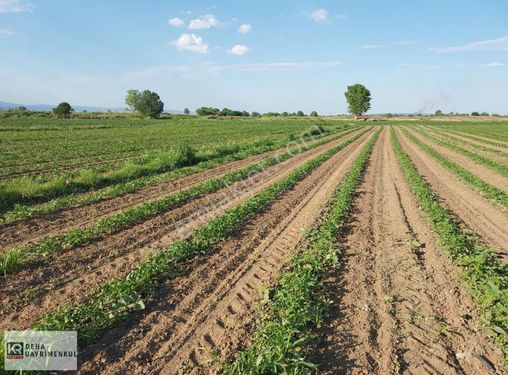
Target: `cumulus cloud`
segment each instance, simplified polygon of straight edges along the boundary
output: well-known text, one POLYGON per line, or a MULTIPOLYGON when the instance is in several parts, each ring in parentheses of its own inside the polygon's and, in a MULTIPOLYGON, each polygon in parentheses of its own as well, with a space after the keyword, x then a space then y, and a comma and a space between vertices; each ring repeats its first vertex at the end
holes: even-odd
POLYGON ((202 37, 197 35, 193 33, 182 33, 178 39, 170 43, 180 51, 187 51, 204 54, 207 54, 209 50, 209 45, 204 42, 202 37))
POLYGON ((248 33, 252 31, 252 26, 249 24, 243 24, 238 28, 238 32, 242 34, 244 34, 248 33))
POLYGON ((5 29, 0 29, 0 38, 11 36, 15 35, 15 33, 9 30, 5 29))
POLYGON ((221 22, 213 15, 209 14, 207 15, 203 15, 196 19, 192 19, 189 24, 188 28, 191 29, 208 29, 213 27, 217 27, 221 26, 221 22))
POLYGON ((320 8, 310 13, 310 18, 314 20, 316 22, 329 22, 330 20, 330 14, 326 9, 320 8))
POLYGON ((459 46, 446 47, 442 47, 432 48, 432 50, 438 53, 450 53, 461 52, 484 51, 508 51, 508 35, 496 39, 486 40, 474 42, 467 44, 459 46))
POLYGON ((234 45, 229 51, 228 49, 228 53, 241 56, 244 55, 250 51, 250 50, 247 46, 236 44, 238 45, 234 45))
POLYGON ((480 65, 480 67, 485 68, 494 68, 504 66, 504 64, 503 63, 495 62, 491 62, 493 63, 489 63, 480 65))
POLYGON ((0 14, 13 13, 27 12, 31 12, 33 9, 33 5, 28 2, 27 2, 20 0, 0 0, 0 14))
POLYGON ((171 26, 179 27, 184 25, 185 23, 182 19, 178 17, 174 17, 174 18, 169 19, 168 24, 173 25, 171 26))

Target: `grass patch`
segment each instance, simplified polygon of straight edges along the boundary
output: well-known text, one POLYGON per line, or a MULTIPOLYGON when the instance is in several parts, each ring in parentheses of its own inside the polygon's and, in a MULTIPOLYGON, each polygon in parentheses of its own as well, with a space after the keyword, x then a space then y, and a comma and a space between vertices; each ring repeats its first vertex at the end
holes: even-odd
POLYGON ((482 316, 484 329, 500 346, 506 358, 508 358, 508 268, 497 259, 493 251, 480 245, 478 241, 471 234, 461 230, 453 216, 440 204, 439 199, 426 182, 420 175, 408 156, 402 148, 393 129, 391 131, 392 144, 401 168, 421 208, 428 218, 433 229, 437 235, 440 247, 445 251, 462 270, 463 277, 473 297, 482 316))
POLYGON ((267 292, 261 317, 261 323, 257 326, 251 346, 246 350, 232 363, 226 365, 224 371, 230 374, 296 374, 309 373, 317 369, 317 365, 308 360, 304 348, 311 339, 310 328, 322 320, 325 306, 322 279, 328 267, 339 264, 340 252, 334 245, 341 228, 349 214, 356 189, 368 162, 369 157, 381 130, 378 130, 373 137, 363 148, 352 167, 336 190, 329 209, 318 228, 309 234, 309 246, 305 251, 296 253, 289 261, 286 271, 282 273, 276 286, 267 292))

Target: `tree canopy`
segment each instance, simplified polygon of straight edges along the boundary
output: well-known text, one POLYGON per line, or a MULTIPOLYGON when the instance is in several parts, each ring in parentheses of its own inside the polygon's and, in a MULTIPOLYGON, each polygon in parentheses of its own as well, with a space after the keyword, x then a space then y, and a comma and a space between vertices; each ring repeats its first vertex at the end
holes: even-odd
POLYGON ((367 112, 370 108, 371 95, 369 90, 364 86, 360 84, 355 84, 348 87, 345 94, 348 104, 348 111, 355 116, 359 116, 367 112))
POLYGON ((65 102, 60 102, 57 107, 52 110, 54 115, 58 117, 65 118, 70 116, 70 115, 74 110, 69 103, 65 102))
POLYGON ((143 116, 147 117, 156 118, 161 114, 164 108, 164 104, 157 93, 147 90, 141 92, 138 90, 128 90, 125 102, 129 107, 133 111, 137 111, 143 116))

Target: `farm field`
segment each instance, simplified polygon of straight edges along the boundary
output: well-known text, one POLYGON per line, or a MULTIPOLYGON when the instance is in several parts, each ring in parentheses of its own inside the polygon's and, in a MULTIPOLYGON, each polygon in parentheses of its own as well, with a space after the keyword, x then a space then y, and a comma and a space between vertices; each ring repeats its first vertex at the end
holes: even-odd
POLYGON ((364 122, 327 118, 302 118, 214 119, 183 116, 168 120, 104 119, 0 119, 0 329, 77 330, 80 350, 78 374, 162 373, 303 374, 387 374, 391 373, 504 374, 508 368, 508 121, 455 121, 386 119, 364 122))

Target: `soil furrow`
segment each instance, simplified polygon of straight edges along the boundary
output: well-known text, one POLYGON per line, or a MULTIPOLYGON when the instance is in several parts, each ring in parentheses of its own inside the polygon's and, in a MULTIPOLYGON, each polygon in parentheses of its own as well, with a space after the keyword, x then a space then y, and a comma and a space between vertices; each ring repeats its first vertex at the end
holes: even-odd
POLYGON ((423 143, 433 148, 443 156, 449 159, 475 175, 484 181, 489 183, 502 190, 508 193, 508 178, 494 171, 483 165, 477 163, 466 156, 460 154, 443 146, 441 146, 426 138, 411 129, 407 129, 412 135, 423 143))
MULTIPOLYGON (((34 242, 46 235, 57 235, 66 231, 88 225, 100 218, 114 213, 134 205, 159 198, 166 195, 186 189, 212 178, 219 177, 235 169, 239 169, 259 162, 268 157, 277 155, 287 150, 279 149, 225 164, 180 178, 170 182, 146 187, 136 192, 123 195, 96 203, 67 209, 43 216, 15 222, 0 226, 0 249, 14 246, 24 242, 34 242)), ((337 141, 333 141, 333 144, 353 137, 357 132, 346 135, 337 141)), ((323 145, 316 148, 316 150, 323 150, 330 145, 323 145)), ((291 149, 299 150, 299 146, 291 149)), ((306 152, 313 152, 313 149, 306 152)))
POLYGON ((503 261, 508 262, 508 215, 501 210, 493 206, 490 202, 464 183, 457 177, 429 156, 416 145, 397 131, 398 137, 402 147, 410 156, 415 166, 446 206, 450 209, 469 227, 483 239, 488 246, 496 250, 503 261))
POLYGON ((82 367, 82 373, 119 373, 126 372, 175 374, 181 372, 199 372, 214 368, 213 358, 215 354, 226 358, 243 346, 248 338, 248 332, 256 319, 255 308, 260 298, 260 287, 274 281, 288 255, 304 237, 304 230, 311 228, 320 215, 335 188, 349 168, 360 150, 358 143, 355 148, 331 158, 259 216, 250 221, 238 235, 222 244, 211 256, 200 259, 187 273, 168 282, 152 306, 146 311, 110 332, 95 345, 87 349, 84 354, 89 360, 82 367))
MULTIPOLYGON (((76 301, 83 297, 90 288, 113 277, 124 275, 145 257, 152 249, 163 247, 175 239, 187 237, 198 227, 229 208, 252 196, 270 184, 283 178, 310 159, 339 142, 339 141, 300 154, 278 165, 265 169, 262 173, 247 180, 237 182, 228 187, 155 217, 128 229, 111 235, 91 244, 59 254, 55 254, 49 263, 40 263, 32 268, 20 271, 16 276, 3 279, 0 284, 0 293, 2 297, 2 307, 0 328, 11 327, 28 327, 40 314, 50 312, 70 301, 76 301)), ((354 152, 359 143, 367 138, 367 134, 338 153, 334 160, 354 152)))
POLYGON ((318 332, 319 342, 314 359, 322 365, 319 374, 385 374, 392 373, 472 374, 489 373, 484 361, 489 362, 502 371, 502 354, 484 334, 477 332, 480 322, 466 288, 462 286, 459 272, 439 248, 431 230, 421 213, 400 170, 387 133, 386 133, 375 148, 357 199, 351 223, 341 244, 344 262, 338 269, 331 270, 327 281, 332 299, 329 315, 318 332))

